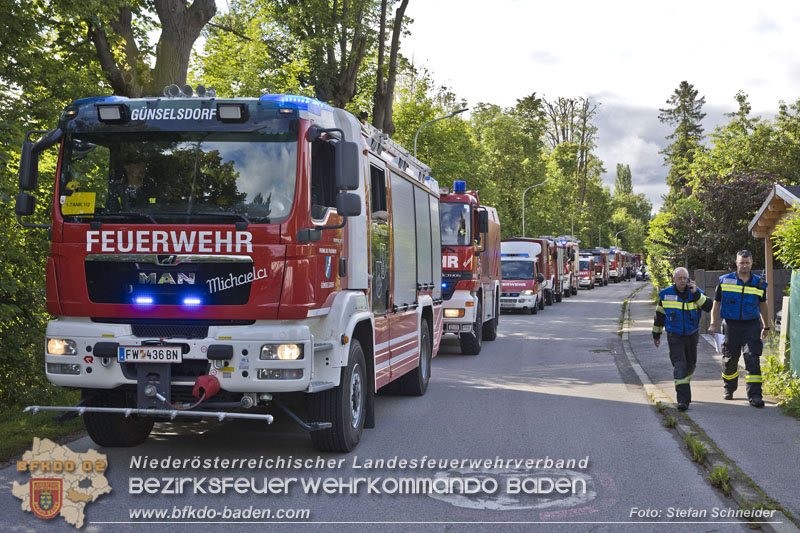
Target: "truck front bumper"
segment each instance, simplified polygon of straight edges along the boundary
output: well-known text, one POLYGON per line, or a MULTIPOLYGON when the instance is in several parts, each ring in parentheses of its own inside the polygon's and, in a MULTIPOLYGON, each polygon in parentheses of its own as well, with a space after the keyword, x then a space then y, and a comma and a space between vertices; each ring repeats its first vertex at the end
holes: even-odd
POLYGON ((253 324, 230 326, 208 326, 207 334, 201 337, 159 336, 157 331, 151 336, 144 335, 130 324, 102 323, 80 318, 61 318, 47 324, 47 339, 69 339, 75 343, 77 353, 73 355, 55 355, 45 352, 46 377, 56 385, 79 388, 110 389, 137 383, 137 366, 142 363, 118 362, 117 347, 125 346, 160 345, 181 347, 182 363, 158 363, 171 365, 171 386, 193 386, 197 377, 208 374, 216 376, 222 390, 241 393, 309 391, 315 392, 312 382, 312 369, 315 352, 331 350, 331 343, 314 343, 309 327, 303 324, 257 321, 253 324), (302 357, 294 360, 261 359, 262 345, 296 344, 302 348, 302 357), (230 359, 212 360, 208 358, 209 351, 230 354, 230 359))
POLYGON ((471 332, 473 327, 477 303, 477 297, 473 295, 470 291, 462 290, 455 290, 450 299, 443 302, 444 324, 444 333, 450 333, 471 332), (463 316, 452 317, 448 317, 448 314, 459 314, 463 310, 463 316))
POLYGON ((519 310, 532 309, 537 303, 536 294, 526 295, 521 294, 517 297, 511 296, 501 296, 500 303, 501 310, 519 310))

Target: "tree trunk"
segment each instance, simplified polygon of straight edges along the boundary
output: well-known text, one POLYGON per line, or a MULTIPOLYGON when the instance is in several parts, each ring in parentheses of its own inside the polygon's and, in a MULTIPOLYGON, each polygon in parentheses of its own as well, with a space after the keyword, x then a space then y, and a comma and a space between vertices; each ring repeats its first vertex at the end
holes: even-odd
POLYGON ((163 88, 168 85, 175 83, 179 85, 185 84, 192 47, 199 36, 203 27, 216 14, 216 4, 214 0, 195 0, 188 8, 185 0, 155 0, 155 8, 162 25, 162 32, 157 45, 156 63, 150 80, 146 87, 147 94, 153 96, 162 94, 163 88))
POLYGON ((379 29, 378 42, 379 47, 378 51, 376 75, 376 87, 373 99, 373 116, 372 125, 382 130, 384 117, 386 96, 386 86, 384 74, 384 63, 385 41, 387 0, 381 0, 381 7, 380 25, 379 29))
POLYGON ((396 11, 391 46, 388 79, 386 88, 385 105, 385 110, 383 120, 383 126, 382 130, 390 136, 394 134, 395 130, 393 122, 393 98, 396 81, 397 67, 397 58, 399 51, 399 43, 405 11, 408 4, 408 0, 402 0, 400 5, 396 11))
POLYGON ((89 21, 89 36, 94 44, 100 64, 108 79, 115 94, 134 98, 161 95, 164 87, 174 83, 185 85, 191 50, 203 27, 216 14, 216 5, 214 0, 195 0, 188 8, 186 0, 155 0, 155 7, 162 26, 162 33, 157 46, 155 68, 149 72, 140 70, 145 63, 140 56, 132 28, 132 15, 130 7, 126 6, 120 8, 117 20, 111 21, 110 26, 123 42, 122 57, 115 57, 113 43, 109 43, 108 35, 99 20, 89 21))

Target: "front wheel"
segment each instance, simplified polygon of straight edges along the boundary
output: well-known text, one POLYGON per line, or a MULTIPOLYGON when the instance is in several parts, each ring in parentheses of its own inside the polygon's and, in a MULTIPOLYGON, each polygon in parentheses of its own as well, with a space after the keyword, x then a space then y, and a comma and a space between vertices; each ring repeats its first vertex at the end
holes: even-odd
POLYGON ((332 389, 308 395, 308 403, 309 419, 318 422, 331 422, 332 428, 310 432, 313 445, 318 451, 337 452, 351 452, 359 442, 363 430, 366 413, 366 396, 369 390, 366 380, 364 352, 358 340, 352 339, 347 366, 342 369, 340 385, 332 389))
MULTIPOLYGON (((129 447, 138 445, 145 441, 149 435, 154 425, 154 418, 135 415, 127 416, 121 413, 107 413, 85 412, 82 417, 89 436, 96 444, 106 447, 129 447)), ((107 391, 94 391, 83 389, 83 398, 88 399, 86 407, 96 407, 135 408, 135 398, 121 390, 107 391)))
POLYGON ((497 336, 497 332, 499 321, 499 304, 497 298, 495 298, 495 316, 490 320, 483 324, 483 328, 482 335, 484 340, 491 341, 495 340, 497 336))
POLYGON ((553 305, 554 299, 553 295, 554 291, 555 290, 546 289, 545 292, 545 296, 544 301, 545 299, 545 305, 549 305, 547 306, 553 305))
POLYGON ((459 336, 461 350, 463 355, 477 355, 480 353, 482 345, 482 333, 483 329, 482 324, 482 314, 481 299, 479 296, 476 311, 476 317, 473 323, 471 332, 467 333, 461 333, 459 336))
POLYGON ((540 291, 537 296, 537 305, 539 310, 544 310, 545 303, 544 302, 544 291, 540 291))

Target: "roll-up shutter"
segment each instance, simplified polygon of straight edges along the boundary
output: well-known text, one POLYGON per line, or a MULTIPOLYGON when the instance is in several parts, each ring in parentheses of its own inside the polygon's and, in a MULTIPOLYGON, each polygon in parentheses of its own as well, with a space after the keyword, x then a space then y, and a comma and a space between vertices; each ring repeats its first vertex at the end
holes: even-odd
POLYGON ((392 172, 391 177, 391 201, 392 205, 394 281, 393 302, 397 307, 416 303, 417 291, 417 263, 416 259, 417 251, 413 184, 392 172))

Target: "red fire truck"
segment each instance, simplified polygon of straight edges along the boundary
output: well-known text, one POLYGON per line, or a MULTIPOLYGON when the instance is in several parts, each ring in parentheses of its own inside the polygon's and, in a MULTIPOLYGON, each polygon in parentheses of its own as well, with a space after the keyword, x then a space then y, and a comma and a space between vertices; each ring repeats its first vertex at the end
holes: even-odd
POLYGON ((579 264, 579 240, 572 236, 568 235, 558 237, 557 245, 565 249, 562 257, 563 265, 562 290, 564 296, 568 296, 577 294, 579 282, 578 278, 579 264))
POLYGON ((542 245, 532 239, 518 239, 501 240, 502 286, 501 301, 501 310, 518 310, 535 314, 544 306, 541 284, 545 281, 541 268, 542 263, 542 245))
POLYGON ((624 273, 623 255, 620 249, 611 249, 608 254, 609 260, 609 279, 617 283, 622 281, 624 273))
POLYGON ((424 395, 442 332, 439 193, 424 184, 428 168, 380 132, 358 122, 350 113, 307 97, 279 95, 231 99, 216 98, 201 88, 170 86, 162 98, 97 97, 79 100, 65 108, 57 127, 33 143, 29 132, 23 147, 16 212, 20 219, 34 212, 38 156, 47 147, 59 147, 50 225, 51 251, 47 263, 47 310, 58 318, 47 324, 46 374, 51 383, 83 389, 82 403, 75 407, 32 407, 28 409, 81 412, 90 437, 101 446, 132 446, 146 439, 156 419, 245 418, 271 423, 273 414, 241 412, 263 404, 281 409, 309 431, 317 449, 344 452, 357 446, 364 427, 374 427, 374 391, 392 382, 407 394, 424 395), (306 392, 309 422, 304 422, 287 408, 281 394, 306 392))
POLYGON ((601 286, 608 284, 609 276, 609 250, 602 248, 595 248, 597 249, 581 250, 581 255, 591 255, 594 261, 594 270, 595 284, 601 286))
POLYGON ((499 319, 501 283, 500 244, 500 225, 497 213, 494 208, 481 205, 477 191, 467 191, 465 181, 455 181, 452 193, 447 189, 441 189, 442 275, 442 297, 444 301, 444 332, 459 334, 461 352, 467 355, 476 355, 480 353, 483 340, 491 341, 496 338, 499 319))
POLYGON ((593 256, 588 254, 582 254, 579 258, 579 286, 589 289, 593 289, 595 286, 595 261, 593 256))

